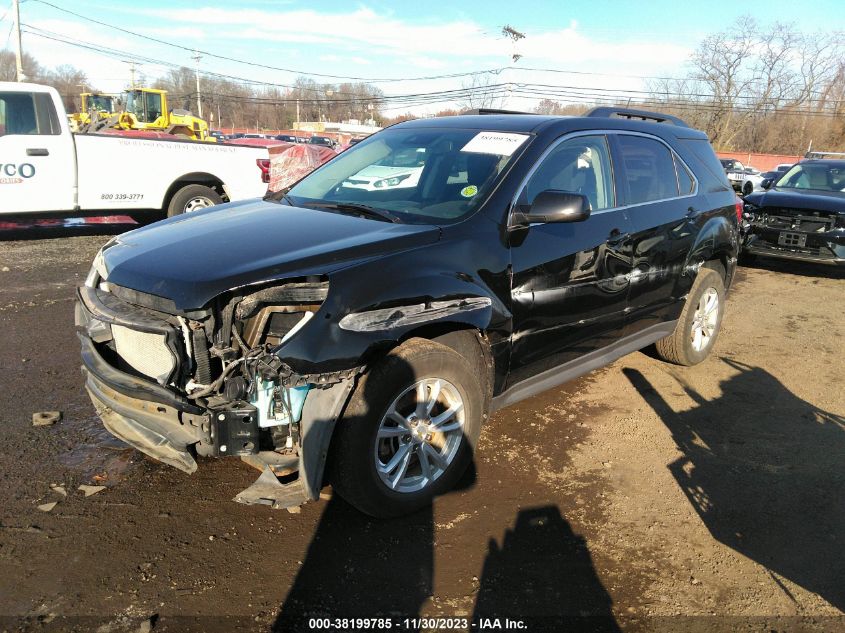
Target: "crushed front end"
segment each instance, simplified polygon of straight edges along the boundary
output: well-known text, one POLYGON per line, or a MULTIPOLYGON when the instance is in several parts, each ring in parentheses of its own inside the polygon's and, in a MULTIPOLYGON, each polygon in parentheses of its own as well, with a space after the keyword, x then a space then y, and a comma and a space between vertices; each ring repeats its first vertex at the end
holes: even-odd
POLYGON ((759 206, 746 200, 744 208, 742 227, 744 250, 747 254, 833 265, 845 265, 845 213, 829 210, 783 206, 759 206))
POLYGON ((278 350, 317 314, 328 292, 328 282, 322 277, 307 277, 224 293, 203 310, 180 311, 167 299, 111 284, 101 278, 95 267, 79 291, 74 317, 80 342, 87 390, 108 431, 152 457, 189 473, 197 470, 196 456, 239 456, 270 468, 284 464, 287 472, 300 471, 299 503, 318 494, 329 436, 359 369, 299 374, 286 364, 278 350))

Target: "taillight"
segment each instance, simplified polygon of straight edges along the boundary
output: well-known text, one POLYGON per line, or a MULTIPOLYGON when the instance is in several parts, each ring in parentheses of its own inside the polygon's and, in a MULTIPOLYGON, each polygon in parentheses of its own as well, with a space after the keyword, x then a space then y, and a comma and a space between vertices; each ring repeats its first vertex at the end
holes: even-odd
POLYGON ((738 222, 742 221, 743 212, 744 208, 744 203, 743 199, 736 195, 735 200, 735 209, 737 217, 738 222))
POLYGON ((261 172, 261 178, 263 183, 270 183, 270 159, 266 158, 264 159, 256 159, 256 163, 259 168, 261 172))

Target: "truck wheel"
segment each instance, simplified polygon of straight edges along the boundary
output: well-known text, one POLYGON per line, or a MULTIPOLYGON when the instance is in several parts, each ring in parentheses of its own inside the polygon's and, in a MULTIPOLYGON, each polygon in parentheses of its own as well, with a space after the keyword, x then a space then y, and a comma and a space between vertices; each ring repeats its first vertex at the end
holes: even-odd
POLYGON ((719 273, 709 268, 701 268, 691 289, 675 329, 672 334, 656 342, 656 350, 661 358, 672 363, 687 366, 695 365, 706 359, 713 347, 718 335, 724 311, 725 288, 723 279, 719 273))
POLYGON ((332 442, 329 472, 330 481, 340 496, 364 513, 381 518, 411 513, 429 504, 435 496, 452 489, 469 464, 480 432, 484 399, 481 385, 471 363, 447 346, 424 339, 410 339, 392 351, 365 374, 356 387, 343 418, 338 423, 332 442))
POLYGON ((753 191, 753 184, 750 182, 746 182, 743 186, 742 192, 744 196, 750 195, 753 191))
POLYGON ((191 184, 181 188, 173 195, 168 206, 167 213, 168 217, 172 217, 216 205, 223 202, 222 197, 215 191, 207 186, 195 184, 191 184))

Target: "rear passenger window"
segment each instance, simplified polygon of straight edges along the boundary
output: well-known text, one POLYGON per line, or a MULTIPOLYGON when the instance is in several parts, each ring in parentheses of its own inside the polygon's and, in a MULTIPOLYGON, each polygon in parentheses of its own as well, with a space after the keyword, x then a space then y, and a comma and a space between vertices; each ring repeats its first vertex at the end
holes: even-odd
POLYGON ((672 153, 664 144, 650 138, 628 135, 618 135, 622 163, 624 183, 627 189, 627 204, 636 204, 672 198, 679 195, 678 183, 672 153))
POLYGON ((686 167, 676 155, 673 155, 674 158, 679 187, 680 195, 684 196, 693 193, 695 184, 693 179, 686 167))

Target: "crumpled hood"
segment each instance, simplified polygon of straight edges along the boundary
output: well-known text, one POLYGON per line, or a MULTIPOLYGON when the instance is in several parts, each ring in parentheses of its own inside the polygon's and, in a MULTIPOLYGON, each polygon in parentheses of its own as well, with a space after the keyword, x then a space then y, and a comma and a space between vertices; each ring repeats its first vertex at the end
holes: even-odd
POLYGON ((395 224, 319 210, 305 209, 257 200, 220 206, 155 223, 120 236, 103 248, 103 262, 108 282, 172 300, 182 310, 199 309, 225 290, 263 281, 287 277, 329 273, 355 261, 433 243, 439 239, 440 229, 432 225, 395 224))
POLYGON ((774 188, 764 192, 753 193, 745 197, 745 201, 759 207, 790 208, 825 211, 845 214, 845 193, 839 192, 829 192, 805 190, 798 192, 792 190, 774 188))

